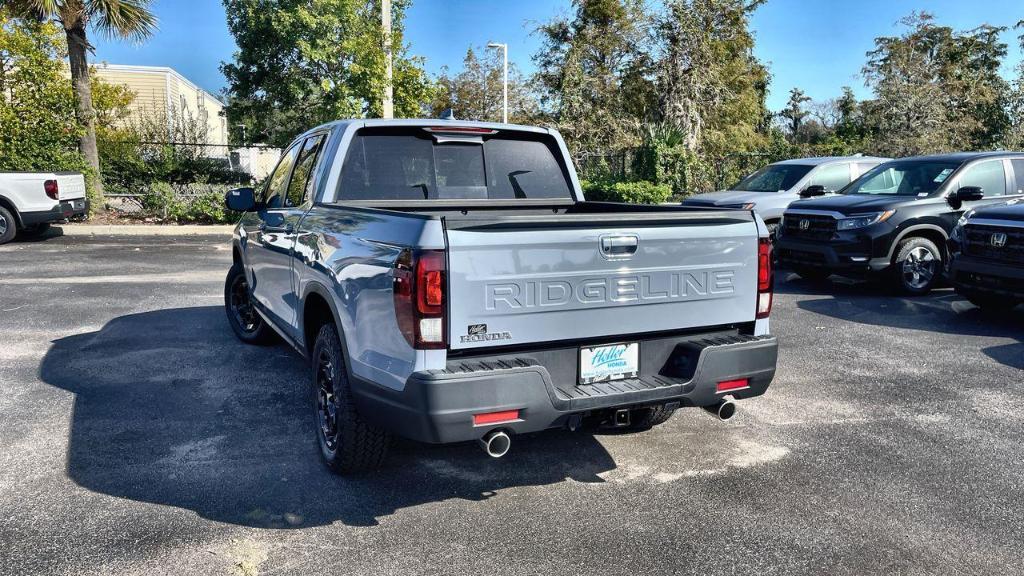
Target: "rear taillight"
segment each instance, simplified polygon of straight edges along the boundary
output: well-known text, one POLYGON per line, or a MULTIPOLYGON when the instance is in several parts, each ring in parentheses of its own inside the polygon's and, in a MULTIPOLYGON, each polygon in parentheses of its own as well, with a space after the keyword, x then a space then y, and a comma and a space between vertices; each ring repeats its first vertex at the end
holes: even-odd
POLYGON ((396 317, 399 328, 411 346, 417 349, 442 349, 446 347, 445 296, 446 289, 445 254, 443 250, 433 250, 413 251, 406 248, 395 262, 393 273, 393 293, 396 317))
POLYGON ((46 180, 44 183, 44 188, 45 194, 49 197, 54 200, 58 200, 59 196, 59 188, 57 180, 46 180))
POLYGON ((773 296, 773 278, 772 255, 772 246, 769 238, 760 238, 758 246, 758 289, 756 319, 768 318, 771 312, 773 296))

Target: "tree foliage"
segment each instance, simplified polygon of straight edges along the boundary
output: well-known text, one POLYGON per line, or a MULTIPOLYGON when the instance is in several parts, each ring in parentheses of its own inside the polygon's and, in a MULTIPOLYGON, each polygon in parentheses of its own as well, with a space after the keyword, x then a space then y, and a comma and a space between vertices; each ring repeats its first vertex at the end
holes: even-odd
POLYGON ((70 84, 62 73, 62 59, 67 55, 62 32, 54 23, 15 19, 8 10, 0 8, 0 170, 17 171, 48 170, 81 170, 85 168, 85 161, 75 148, 81 131, 75 117, 75 101, 70 84))
POLYGON ((572 18, 557 18, 540 26, 538 32, 542 40, 542 47, 534 57, 538 70, 536 78, 543 105, 550 111, 554 123, 569 143, 573 153, 604 153, 637 144, 637 118, 653 117, 653 102, 647 101, 654 93, 650 77, 650 58, 644 47, 649 44, 651 19, 642 0, 574 0, 572 18))
POLYGON ((875 99, 865 104, 865 121, 873 138, 875 150, 884 155, 899 156, 951 150, 987 149, 997 144, 1002 138, 1009 121, 1004 107, 1010 86, 999 75, 999 65, 1006 54, 1007 46, 998 38, 1004 28, 985 25, 966 32, 957 32, 948 27, 937 25, 929 13, 914 13, 900 21, 907 31, 901 36, 877 38, 863 71, 867 84, 874 91, 875 99))
MULTIPOLYGON (((238 46, 232 62, 222 64, 221 68, 227 80, 229 102, 227 113, 231 124, 246 124, 248 140, 284 145, 297 134, 320 123, 341 118, 382 116, 381 100, 386 85, 384 39, 380 24, 380 0, 224 0, 229 29, 238 46)), ((392 0, 392 33, 394 110, 396 117, 420 116, 423 105, 430 100, 432 86, 423 69, 421 59, 410 56, 403 40, 403 17, 410 0, 392 0)))
MULTIPOLYGON (((502 117, 503 89, 503 61, 501 53, 496 50, 488 50, 481 58, 473 48, 469 48, 463 61, 462 69, 453 76, 447 67, 443 67, 436 81, 436 90, 431 105, 431 113, 435 116, 450 107, 459 119, 500 122, 502 117)), ((536 122, 540 113, 540 106, 531 84, 514 63, 510 62, 508 72, 508 115, 510 123, 527 124, 536 122)))

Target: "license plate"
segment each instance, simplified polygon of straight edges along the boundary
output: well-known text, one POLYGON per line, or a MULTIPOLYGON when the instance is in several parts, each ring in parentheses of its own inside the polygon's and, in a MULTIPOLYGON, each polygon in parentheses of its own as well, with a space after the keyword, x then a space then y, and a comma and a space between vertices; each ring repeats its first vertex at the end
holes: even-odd
POLYGON ((581 384, 589 384, 597 382, 636 377, 639 371, 639 343, 624 343, 597 347, 580 348, 580 375, 579 379, 581 384))

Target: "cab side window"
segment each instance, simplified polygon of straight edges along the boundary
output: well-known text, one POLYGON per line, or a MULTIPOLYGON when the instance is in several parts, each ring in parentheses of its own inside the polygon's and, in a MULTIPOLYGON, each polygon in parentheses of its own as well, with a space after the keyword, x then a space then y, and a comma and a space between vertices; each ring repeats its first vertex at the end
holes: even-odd
POLYGON ((1004 168, 1002 160, 993 160, 980 163, 970 167, 959 180, 959 188, 971 186, 981 187, 986 197, 1001 196, 1006 195, 1006 181, 1004 168))
POLYGON ((821 185, 827 190, 832 191, 836 191, 846 186, 851 180, 850 163, 840 163, 821 167, 815 171, 811 178, 810 185, 821 185))
POLYGON ((296 165, 289 183, 286 198, 286 206, 291 207, 299 206, 312 197, 313 180, 312 176, 325 136, 319 135, 306 139, 297 157, 296 165))
POLYGON ((295 163, 296 157, 300 149, 300 145, 293 145, 282 157, 274 171, 268 179, 267 183, 264 189, 263 202, 266 209, 273 209, 284 207, 285 194, 291 170, 295 163))

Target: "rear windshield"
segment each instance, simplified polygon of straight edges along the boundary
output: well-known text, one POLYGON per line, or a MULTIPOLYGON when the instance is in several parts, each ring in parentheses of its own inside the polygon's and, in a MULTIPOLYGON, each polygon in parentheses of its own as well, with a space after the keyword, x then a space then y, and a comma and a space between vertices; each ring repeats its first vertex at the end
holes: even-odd
POLYGON ((807 174, 812 170, 814 166, 808 165, 786 164, 770 165, 761 169, 742 180, 732 188, 732 190, 754 192, 779 192, 789 190, 807 174))
POLYGON ((405 129, 361 129, 353 138, 343 166, 337 197, 339 201, 359 200, 512 199, 573 199, 571 184, 554 140, 547 135, 507 132, 479 135, 460 135, 431 133, 421 128, 405 129))

